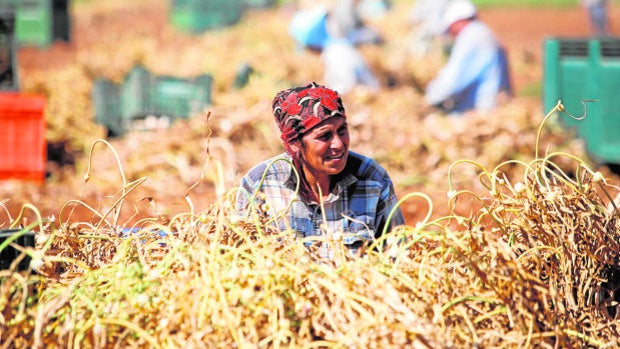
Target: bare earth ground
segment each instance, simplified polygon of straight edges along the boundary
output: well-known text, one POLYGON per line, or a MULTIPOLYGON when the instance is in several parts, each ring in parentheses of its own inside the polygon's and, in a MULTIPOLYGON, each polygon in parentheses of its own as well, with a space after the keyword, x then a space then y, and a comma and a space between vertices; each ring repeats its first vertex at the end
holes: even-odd
MULTIPOLYGON (((545 38, 555 36, 587 36, 590 32, 585 12, 580 6, 562 9, 550 8, 502 7, 483 9, 479 17, 492 28, 507 47, 511 59, 515 62, 527 62, 535 64, 513 64, 513 77, 516 93, 533 105, 539 106, 541 102, 540 89, 543 56, 542 47, 545 38)), ((44 52, 34 48, 23 48, 19 53, 20 71, 25 72, 45 66, 52 70, 55 66, 61 66, 75 59, 75 50, 92 45, 92 36, 81 35, 88 30, 105 30, 106 22, 94 16, 84 20, 79 20, 74 23, 75 32, 72 45, 56 44, 44 52)), ((67 187, 65 193, 61 187, 42 191, 25 201, 40 203, 38 207, 43 215, 58 214, 59 202, 74 198, 78 194, 75 187, 67 187), (47 206, 47 202, 54 203, 47 206)), ((167 19, 160 9, 146 15, 142 13, 126 13, 119 21, 143 20, 148 17, 146 25, 160 25, 167 19)), ((620 35, 620 6, 614 5, 611 9, 611 18, 613 34, 620 35)), ((15 197, 6 205, 13 216, 17 214, 23 202, 15 197)), ((166 188, 160 192, 159 200, 166 201, 166 188)), ((405 212, 412 218, 419 216, 420 212, 405 212)), ((175 193, 175 198, 170 200, 178 200, 178 189, 175 193)), ((207 190, 203 195, 209 195, 207 190)))
MULTIPOLYGON (((496 33, 514 55, 520 56, 524 59, 534 59, 540 63, 540 70, 534 71, 518 71, 513 74, 517 91, 540 81, 542 75, 543 43, 546 38, 555 37, 584 37, 590 35, 590 30, 585 11, 582 7, 578 6, 564 9, 548 8, 500 8, 482 9, 481 18, 493 28, 496 33)), ((610 20, 612 33, 615 37, 620 34, 620 8, 617 4, 610 8, 610 20)))

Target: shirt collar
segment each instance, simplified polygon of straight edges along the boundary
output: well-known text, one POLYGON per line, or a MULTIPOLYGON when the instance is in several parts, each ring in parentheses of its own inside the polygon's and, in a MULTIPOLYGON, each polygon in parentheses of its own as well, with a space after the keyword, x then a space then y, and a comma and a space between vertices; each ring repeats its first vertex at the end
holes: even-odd
MULTIPOLYGON (((353 166, 351 152, 348 153, 347 164, 344 170, 340 173, 335 176, 334 179, 336 182, 330 195, 334 195, 339 196, 345 189, 353 184, 358 181, 357 175, 356 177, 351 170, 352 164, 353 166)), ((288 174, 287 179, 284 184, 287 187, 292 190, 295 190, 297 183, 297 177, 293 170, 293 166, 287 166, 288 174)), ((285 157, 292 162, 292 157, 287 153, 285 153, 285 157)))

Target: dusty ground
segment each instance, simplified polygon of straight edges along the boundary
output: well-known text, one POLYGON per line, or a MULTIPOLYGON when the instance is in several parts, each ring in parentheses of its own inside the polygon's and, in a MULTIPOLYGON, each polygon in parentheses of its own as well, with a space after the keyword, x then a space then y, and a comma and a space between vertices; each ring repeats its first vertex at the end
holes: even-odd
MULTIPOLYGON (((541 99, 540 92, 543 53, 542 46, 545 38, 555 36, 587 36, 590 32, 585 12, 580 6, 560 9, 546 8, 500 7, 481 10, 480 17, 493 28, 498 36, 506 44, 512 64, 514 83, 520 102, 529 104, 536 108, 540 108, 541 99)), ((132 33, 143 32, 145 36, 152 30, 165 24, 166 18, 164 8, 159 5, 150 5, 139 10, 128 11, 120 16, 108 17, 90 14, 76 18, 73 24, 74 32, 71 44, 58 43, 44 50, 33 48, 22 48, 19 53, 19 63, 21 75, 27 74, 31 71, 51 70, 83 59, 83 52, 102 45, 114 46, 121 37, 99 36, 95 34, 123 23, 131 23, 132 33)), ((57 215, 64 202, 80 195, 80 186, 77 184, 54 186, 47 184, 40 189, 15 189, 15 183, 0 186, 2 196, 10 199, 6 205, 14 217, 24 202, 35 202, 44 216, 57 215), (11 196, 11 193, 26 193, 26 198, 11 196)), ((176 207, 187 207, 182 196, 184 189, 165 188, 165 182, 158 192, 158 201, 163 202, 177 202, 176 207), (172 191, 175 196, 167 196, 172 191)), ((620 20, 620 6, 614 5, 611 10, 612 28, 614 34, 620 34, 620 24, 616 25, 616 19, 620 20)), ((213 196, 212 188, 196 188, 197 194, 206 197, 213 196)), ((412 220, 417 219, 424 210, 415 210, 405 212, 412 220)), ((261 16, 280 15, 287 10, 268 10, 261 16)), ((135 142, 115 142, 116 146, 131 148, 135 142)), ((409 192, 412 187, 399 186, 399 196, 409 192)), ((167 41, 168 32, 160 32, 158 40, 167 41)), ((148 199, 133 205, 148 207, 148 199)), ((187 40, 187 45, 191 45, 191 39, 182 36, 179 40, 187 40)), ((190 69, 179 63, 178 71, 190 69)), ((77 220, 90 215, 87 211, 84 216, 74 215, 77 220)), ((246 168, 252 164, 243 162, 239 168, 246 168)), ((170 134, 166 137, 179 137, 179 134, 170 134)), ((78 172, 75 176, 79 180, 83 174, 78 172)), ((120 46, 118 50, 129 49, 120 46)), ((69 86, 62 86, 58 88, 72 88, 69 86)), ((444 191, 436 195, 445 195, 444 191)), ((437 201, 445 201, 444 197, 437 201)), ((120 153, 126 150, 118 149, 120 153)))
MULTIPOLYGON (((513 60, 524 59, 533 59, 540 62, 539 66, 541 69, 533 71, 516 71, 513 77, 518 91, 532 84, 540 83, 542 71, 543 42, 546 38, 555 37, 584 37, 590 35, 589 23, 584 9, 578 6, 559 10, 555 8, 512 8, 508 9, 499 7, 481 10, 481 18, 489 24, 511 52, 513 60)), ((620 6, 615 5, 610 8, 611 27, 613 35, 620 35, 620 6)))

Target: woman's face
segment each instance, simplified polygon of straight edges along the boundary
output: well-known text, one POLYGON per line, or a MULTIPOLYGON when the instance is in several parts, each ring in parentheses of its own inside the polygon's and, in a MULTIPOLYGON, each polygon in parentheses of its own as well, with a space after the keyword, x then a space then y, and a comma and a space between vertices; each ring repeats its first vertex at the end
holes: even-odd
POLYGON ((340 117, 336 117, 325 120, 302 137, 300 153, 306 170, 311 172, 315 178, 319 178, 340 173, 345 167, 347 160, 350 141, 347 123, 345 119, 340 117))

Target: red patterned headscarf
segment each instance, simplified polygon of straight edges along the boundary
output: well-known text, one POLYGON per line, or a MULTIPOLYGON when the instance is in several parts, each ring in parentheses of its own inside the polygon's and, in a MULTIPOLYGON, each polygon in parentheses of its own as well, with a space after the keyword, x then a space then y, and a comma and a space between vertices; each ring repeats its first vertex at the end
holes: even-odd
POLYGON ((292 88, 279 92, 273 100, 272 106, 275 119, 281 132, 281 137, 288 151, 290 152, 288 144, 289 142, 299 138, 323 121, 332 117, 339 117, 346 118, 344 107, 340 96, 336 91, 312 82, 305 86, 292 88))

